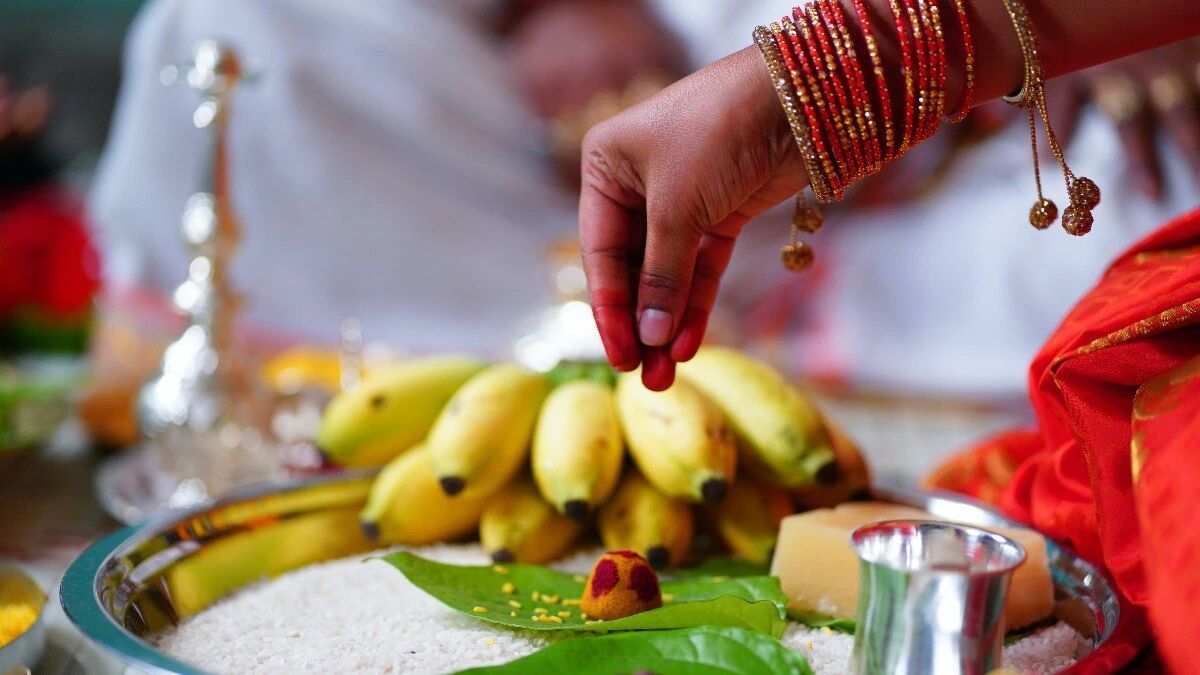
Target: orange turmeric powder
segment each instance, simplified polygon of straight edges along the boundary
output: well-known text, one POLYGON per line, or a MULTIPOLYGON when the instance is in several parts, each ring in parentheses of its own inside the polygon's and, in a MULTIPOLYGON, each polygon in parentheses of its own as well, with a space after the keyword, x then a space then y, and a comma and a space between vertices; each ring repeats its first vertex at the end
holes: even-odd
POLYGON ((600 557, 587 580, 580 604, 582 610, 590 619, 613 620, 663 606, 663 602, 657 575, 647 559, 631 551, 610 551, 600 557))

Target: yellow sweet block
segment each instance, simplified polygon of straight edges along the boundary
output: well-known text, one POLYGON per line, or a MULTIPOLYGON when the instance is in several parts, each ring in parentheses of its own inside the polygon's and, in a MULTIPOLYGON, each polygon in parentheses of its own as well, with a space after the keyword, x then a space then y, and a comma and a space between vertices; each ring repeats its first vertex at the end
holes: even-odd
MULTIPOLYGON (((883 520, 900 519, 944 520, 920 509, 878 502, 845 503, 833 509, 820 509, 790 516, 782 522, 771 570, 772 575, 777 576, 793 610, 851 619, 856 618, 859 586, 859 561, 850 544, 850 533, 862 525, 883 520)), ((1053 583, 1050 575, 1045 539, 1035 531, 1021 528, 995 528, 994 531, 1009 537, 1021 544, 1027 552, 1027 559, 1014 573, 1005 607, 1006 623, 1009 630, 1018 629, 1049 617, 1054 607, 1053 583)))

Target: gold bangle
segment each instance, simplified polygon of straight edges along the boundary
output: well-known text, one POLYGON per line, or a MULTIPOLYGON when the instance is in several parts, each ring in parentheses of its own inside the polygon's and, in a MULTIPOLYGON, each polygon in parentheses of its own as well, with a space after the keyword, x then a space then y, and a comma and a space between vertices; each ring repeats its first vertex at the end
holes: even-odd
POLYGON ((1043 83, 1044 77, 1037 46, 1036 36, 1032 30, 1032 22, 1023 3, 1019 0, 1002 0, 1013 24, 1023 59, 1023 79, 1021 88, 1014 94, 1004 95, 1003 100, 1019 108, 1027 108, 1036 96, 1043 83))
POLYGON ((756 44, 764 56, 773 87, 777 94, 798 147, 815 196, 823 203, 832 200, 832 193, 822 172, 818 156, 798 112, 796 91, 789 77, 785 74, 786 70, 770 29, 760 26, 755 28, 753 35, 756 44))
MULTIPOLYGON (((832 200, 833 195, 826 175, 822 173, 820 158, 797 110, 797 100, 804 93, 789 76, 785 76, 787 69, 774 39, 774 34, 762 25, 753 30, 754 41, 764 56, 769 74, 800 152, 809 180, 810 187, 818 200, 825 202, 832 200)), ((795 272, 803 271, 812 265, 815 256, 811 245, 798 241, 798 232, 802 229, 813 232, 821 226, 823 218, 819 210, 807 200, 803 188, 798 193, 788 243, 783 246, 780 252, 781 262, 787 270, 795 272)))
POLYGON ((1047 142, 1060 165, 1071 204, 1062 212, 1062 225, 1069 234, 1080 236, 1090 231, 1094 221, 1092 210, 1100 203, 1101 195, 1099 187, 1087 177, 1077 177, 1068 166, 1063 151, 1051 124, 1045 99, 1044 72, 1040 59, 1038 42, 1032 22, 1022 0, 1002 0, 1012 21, 1024 62, 1024 78, 1019 92, 1003 97, 1007 102, 1026 111, 1038 198, 1029 213, 1029 222, 1037 229, 1046 229, 1058 216, 1057 206, 1043 195, 1037 146, 1037 121, 1039 117, 1044 124, 1047 142))
MULTIPOLYGON (((823 95, 810 73, 799 73, 792 71, 792 77, 794 86, 801 103, 814 109, 814 113, 821 115, 826 114, 826 105, 823 95)), ((830 185, 829 193, 832 199, 826 199, 825 202, 841 198, 841 194, 836 186, 835 171, 832 159, 823 144, 813 142, 818 160, 830 185)), ((786 16, 780 23, 787 35, 795 41, 797 37, 796 25, 786 16)))

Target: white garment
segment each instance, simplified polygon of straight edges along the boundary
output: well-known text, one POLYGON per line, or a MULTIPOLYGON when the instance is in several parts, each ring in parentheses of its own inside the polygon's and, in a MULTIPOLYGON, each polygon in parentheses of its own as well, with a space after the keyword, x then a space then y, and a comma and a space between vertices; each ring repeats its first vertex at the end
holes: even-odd
MULTIPOLYGON (((561 192, 535 147, 541 130, 514 92, 499 49, 466 21, 464 4, 394 0, 155 0, 144 10, 127 45, 126 72, 115 124, 92 200, 94 218, 104 228, 109 280, 168 289, 182 279, 186 256, 177 232, 178 212, 198 181, 203 136, 188 125, 196 95, 182 87, 162 88, 157 73, 162 64, 186 61, 191 45, 201 38, 224 38, 263 71, 262 80, 243 89, 234 101, 232 136, 233 196, 246 230, 234 271, 248 298, 247 319, 297 335, 330 338, 342 316, 358 316, 368 337, 418 349, 504 350, 519 320, 547 301, 543 246, 576 227, 574 196, 561 192)), ((934 195, 883 212, 837 212, 818 242, 818 254, 833 260, 826 293, 813 297, 803 282, 783 287, 782 303, 812 306, 820 332, 794 342, 794 362, 811 371, 836 369, 855 381, 912 391, 1010 396, 1021 393, 1029 361, 1062 316, 1123 246, 1200 199, 1177 158, 1168 152, 1171 201, 1147 205, 1124 178, 1120 148, 1105 122, 1087 118, 1069 155, 1074 167, 1105 190, 1094 233, 1082 239, 1030 229, 1025 217, 1034 195, 1026 132, 1019 124, 986 142, 958 164, 947 186, 934 195)), ((706 63, 748 44, 752 26, 782 16, 790 4, 779 0, 657 0, 664 19, 681 30, 695 64, 706 63)), ((749 226, 735 254, 722 303, 743 307, 788 278, 774 265, 789 214, 787 205, 749 226)), ((1060 181, 1047 171, 1049 195, 1065 205, 1060 181)))
POLYGON ((197 95, 183 86, 161 87, 158 72, 164 64, 187 62, 193 43, 213 36, 231 44, 263 77, 239 90, 232 103, 231 160, 234 205, 244 225, 244 239, 233 266, 237 283, 247 294, 247 320, 298 336, 333 340, 342 317, 360 317, 367 337, 417 349, 482 349, 502 344, 515 318, 542 306, 549 290, 541 270, 544 246, 554 234, 571 232, 575 203, 559 189, 533 142, 540 131, 511 86, 498 49, 437 4, 376 0, 333 3, 321 0, 157 0, 141 12, 127 45, 125 74, 111 139, 91 198, 92 214, 102 230, 109 279, 117 285, 135 283, 166 291, 183 278, 187 257, 176 226, 185 199, 197 186, 204 155, 204 135, 189 126, 197 95))
MULTIPOLYGON (((851 378, 887 387, 938 393, 994 394, 1023 391, 1030 361, 1073 305, 1095 284, 1106 267, 1133 242, 1177 215, 1200 205, 1200 194, 1178 154, 1164 147, 1170 197, 1159 205, 1143 199, 1125 172, 1123 153, 1110 123, 1095 113, 1085 116, 1067 155, 1074 170, 1095 180, 1103 192, 1093 231, 1084 237, 1068 236, 1058 224, 1043 232, 1028 225, 1027 212, 1036 197, 1026 128, 1019 122, 958 160, 945 185, 935 194, 886 212, 854 212, 831 224, 837 273, 824 300, 833 319, 825 342, 840 345, 851 378)), ((1063 208, 1067 203, 1064 186, 1052 160, 1043 164, 1046 194, 1063 208)))

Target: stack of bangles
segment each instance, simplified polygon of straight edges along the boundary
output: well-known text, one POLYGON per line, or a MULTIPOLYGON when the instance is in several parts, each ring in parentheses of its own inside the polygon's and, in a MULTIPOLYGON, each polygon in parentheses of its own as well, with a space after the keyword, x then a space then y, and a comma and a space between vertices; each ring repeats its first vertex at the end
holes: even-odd
MULTIPOLYGON (((903 112, 894 114, 885 67, 898 64, 884 64, 865 0, 848 0, 855 19, 851 20, 840 0, 813 0, 769 27, 756 27, 753 38, 765 58, 769 74, 799 148, 814 198, 822 204, 841 199, 852 184, 876 173, 915 145, 933 137, 943 117, 952 122, 962 121, 974 102, 975 45, 964 0, 942 0, 955 15, 962 46, 964 83, 962 100, 953 111, 946 111, 946 92, 950 74, 940 0, 889 0, 899 55, 899 76, 891 81, 903 84, 903 112)), ((1043 196, 1037 157, 1036 124, 1040 114, 1050 146, 1063 169, 1071 204, 1064 214, 1064 226, 1071 234, 1083 234, 1091 229, 1091 211, 1099 202, 1099 190, 1090 179, 1075 176, 1068 168, 1046 114, 1042 74, 1035 33, 1021 0, 996 0, 1006 4, 1025 63, 1023 88, 1007 101, 1028 111, 1038 197, 1030 213, 1030 223, 1043 230, 1057 218, 1057 207, 1043 196)), ((799 233, 813 233, 823 225, 823 216, 803 192, 799 193, 789 241, 780 254, 789 271, 808 268, 814 259, 811 245, 798 241, 799 233)))

